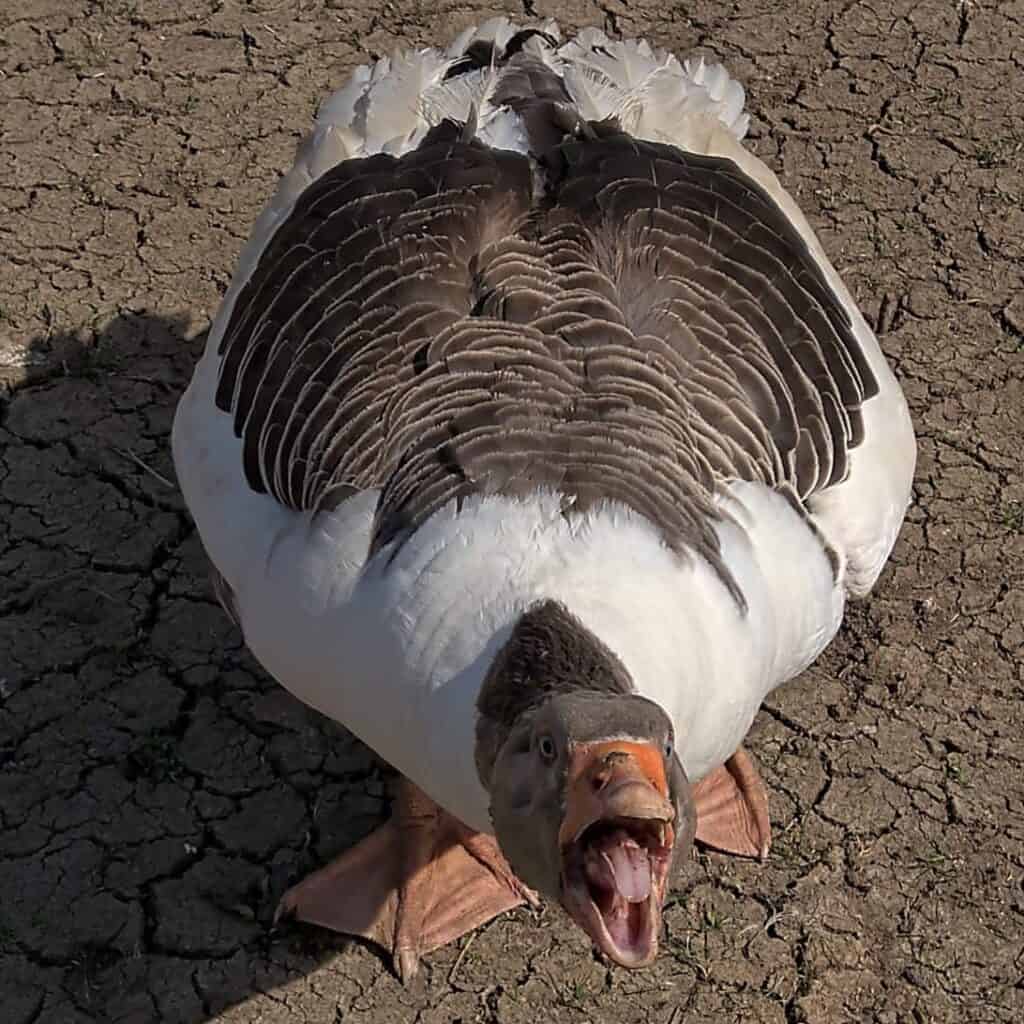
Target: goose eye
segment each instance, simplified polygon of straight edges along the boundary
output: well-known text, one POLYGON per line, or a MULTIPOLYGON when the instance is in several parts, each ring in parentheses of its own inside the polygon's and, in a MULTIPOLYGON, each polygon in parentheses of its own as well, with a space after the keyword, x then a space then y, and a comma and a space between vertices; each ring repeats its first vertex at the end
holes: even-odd
POLYGON ((671 759, 673 752, 673 744, 671 740, 666 740, 664 748, 664 753, 666 760, 671 759))
POLYGON ((549 735, 542 735, 538 742, 538 751, 542 759, 546 762, 551 762, 555 759, 556 751, 555 743, 549 735))

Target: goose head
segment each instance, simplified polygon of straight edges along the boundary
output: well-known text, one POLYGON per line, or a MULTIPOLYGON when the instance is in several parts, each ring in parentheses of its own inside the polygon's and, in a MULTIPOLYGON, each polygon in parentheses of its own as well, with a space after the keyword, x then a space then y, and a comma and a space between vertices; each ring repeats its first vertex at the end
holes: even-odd
POLYGON ((657 956, 663 904, 674 866, 692 845, 696 821, 689 784, 674 749, 672 724, 660 706, 633 693, 624 667, 605 646, 563 607, 548 601, 523 614, 492 666, 479 700, 477 755, 481 777, 490 794, 491 817, 498 843, 513 870, 522 881, 559 904, 607 957, 624 967, 641 967, 657 956))

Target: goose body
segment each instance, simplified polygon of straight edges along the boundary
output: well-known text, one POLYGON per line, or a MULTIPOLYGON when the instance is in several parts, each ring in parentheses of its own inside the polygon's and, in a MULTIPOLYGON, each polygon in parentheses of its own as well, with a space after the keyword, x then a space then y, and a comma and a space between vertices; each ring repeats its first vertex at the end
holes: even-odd
POLYGON ((766 694, 808 666, 836 634, 847 597, 866 594, 888 557, 908 505, 915 458, 914 436, 903 395, 870 330, 801 213, 770 170, 744 147, 743 91, 720 67, 688 62, 589 30, 563 45, 553 24, 528 33, 500 18, 461 35, 447 50, 425 50, 362 68, 327 103, 249 239, 174 423, 173 446, 179 481, 229 605, 256 657, 292 694, 353 731, 446 811, 482 833, 493 827, 476 751, 481 686, 519 617, 541 600, 567 608, 624 666, 634 689, 667 713, 687 778, 699 782, 736 752, 766 694))

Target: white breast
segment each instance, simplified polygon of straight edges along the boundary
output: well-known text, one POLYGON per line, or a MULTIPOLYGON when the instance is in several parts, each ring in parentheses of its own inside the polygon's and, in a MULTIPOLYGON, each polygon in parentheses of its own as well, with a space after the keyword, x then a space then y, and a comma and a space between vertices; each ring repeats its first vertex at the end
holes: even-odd
POLYGON ((818 540, 782 498, 752 485, 738 485, 725 503, 730 516, 719 533, 728 562, 749 599, 744 615, 712 569, 697 559, 681 559, 666 549, 650 525, 625 509, 609 508, 572 524, 564 518, 555 495, 524 502, 501 498, 480 500, 455 517, 448 507, 421 528, 390 565, 385 551, 362 573, 358 554, 368 540, 375 494, 360 495, 312 526, 298 517, 253 554, 253 563, 262 567, 236 596, 247 642, 264 666, 300 699, 341 722, 448 809, 475 827, 488 828, 486 795, 477 780, 473 756, 475 699, 488 663, 518 615, 533 602, 548 597, 562 601, 622 659, 639 691, 665 707, 675 723, 680 753, 689 774, 696 780, 731 754, 742 739, 766 692, 807 665, 831 639, 841 618, 843 598, 818 540))

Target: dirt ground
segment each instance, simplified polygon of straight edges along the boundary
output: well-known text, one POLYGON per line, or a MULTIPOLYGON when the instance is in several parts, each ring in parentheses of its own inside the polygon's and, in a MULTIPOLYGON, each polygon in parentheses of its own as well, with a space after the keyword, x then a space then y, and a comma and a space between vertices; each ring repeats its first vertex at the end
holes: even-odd
POLYGON ((891 564, 871 601, 852 607, 842 636, 813 670, 770 700, 751 741, 770 787, 776 842, 765 866, 703 854, 687 869, 669 905, 663 957, 638 974, 606 969, 555 911, 515 913, 429 959, 424 979, 405 992, 373 950, 306 927, 270 928, 275 897, 302 872, 363 835, 387 812, 388 775, 364 748, 293 701, 255 666, 210 595, 196 536, 173 484, 168 435, 173 410, 246 232, 322 96, 368 55, 438 39, 494 11, 462 2, 277 0, 1 0, 0 8, 0 682, 0 1018, 8 1024, 263 1022, 623 1022, 1020 1022, 1024 1017, 1024 132, 1024 2, 808 0, 787 10, 775 0, 525 3, 525 11, 721 57, 748 86, 754 148, 783 176, 878 330, 908 392, 921 438, 916 500, 891 564))

